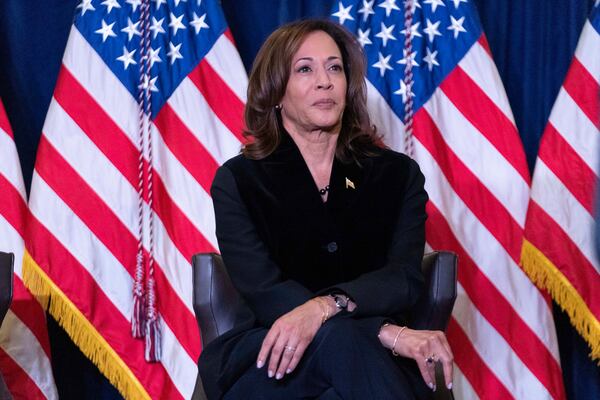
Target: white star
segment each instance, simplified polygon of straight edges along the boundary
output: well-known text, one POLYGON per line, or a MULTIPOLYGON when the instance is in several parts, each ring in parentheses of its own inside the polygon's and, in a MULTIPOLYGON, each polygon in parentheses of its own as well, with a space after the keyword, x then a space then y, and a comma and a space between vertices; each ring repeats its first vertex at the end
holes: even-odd
POLYGON ((197 35, 203 27, 204 28, 208 29, 209 25, 205 22, 206 17, 206 13, 199 17, 197 16, 195 12, 193 14, 194 18, 190 23, 195 29, 197 35))
POLYGON ((158 92, 158 90, 155 84, 157 79, 157 77, 151 78, 150 80, 148 75, 144 75, 143 80, 143 81, 139 86, 140 89, 144 90, 144 91, 148 89, 152 92, 158 92))
POLYGON ((178 17, 177 17, 172 13, 170 13, 170 20, 169 27, 171 27, 173 31, 172 35, 174 36, 176 35, 178 30, 181 29, 187 29, 183 23, 182 24, 182 20, 184 16, 184 14, 182 14, 178 17))
POLYGON ((403 49, 403 58, 397 61, 398 64, 402 64, 405 65, 410 61, 412 66, 419 66, 419 65, 415 60, 417 51, 416 50, 412 52, 409 55, 407 49, 403 49))
POLYGON ((389 65, 389 61, 391 57, 391 55, 384 57, 380 51, 378 54, 379 61, 371 66, 379 69, 380 71, 380 76, 383 77, 385 73, 386 70, 393 70, 393 68, 389 65))
POLYGON ((600 4, 600 0, 595 0, 595 2, 594 7, 598 7, 600 4))
POLYGON ((363 0, 363 6, 359 11, 358 9, 358 13, 363 14, 363 21, 366 21, 371 14, 375 14, 375 13, 372 8, 375 0, 367 1, 368 0, 363 0))
POLYGON ((163 18, 159 21, 156 20, 155 17, 152 17, 153 22, 152 23, 152 27, 151 25, 150 29, 153 33, 153 39, 156 38, 159 33, 165 33, 165 30, 163 29, 162 24, 164 20, 164 18, 163 18))
POLYGON ((153 0, 156 4, 156 9, 157 11, 160 10, 162 4, 166 4, 167 2, 167 0, 153 0))
POLYGON ((331 15, 339 19, 339 23, 343 25, 344 24, 346 20, 354 20, 354 18, 350 15, 350 11, 352 7, 352 5, 351 5, 346 8, 343 7, 343 3, 340 1, 338 4, 339 10, 335 13, 331 15))
MULTIPOLYGON (((421 22, 417 22, 411 26, 410 32, 412 37, 422 37, 422 36, 418 30, 420 23, 421 22)), ((407 32, 406 29, 404 29, 400 32, 405 35, 406 35, 407 32)))
POLYGON ((429 4, 431 6, 432 10, 432 12, 435 12, 438 6, 442 6, 445 7, 445 5, 443 2, 443 0, 425 0, 425 4, 429 4))
POLYGON ((183 59, 183 57, 181 54, 179 49, 180 49, 182 45, 181 43, 176 46, 174 46, 172 42, 169 42, 169 46, 170 50, 167 54, 170 58, 170 62, 172 66, 177 59, 183 59))
POLYGON ((426 54, 427 53, 425 57, 423 57, 423 61, 427 63, 429 71, 433 70, 433 66, 438 66, 440 65, 438 61, 436 59, 438 52, 437 50, 432 52, 431 51, 427 46, 426 50, 426 54))
POLYGON ((440 21, 438 21, 432 24, 430 20, 428 19, 427 18, 426 23, 427 27, 422 31, 428 35, 429 42, 433 42, 435 37, 436 36, 442 36, 438 29, 438 27, 440 23, 440 21))
POLYGON ((467 0, 452 0, 454 4, 455 8, 455 9, 459 9, 458 8, 461 2, 462 3, 466 3, 469 1, 467 0))
POLYGON ((381 3, 377 6, 384 8, 386 11, 386 17, 390 17, 389 16, 393 9, 394 10, 400 10, 398 6, 395 4, 397 0, 383 0, 385 1, 381 3))
POLYGON ((394 29, 395 25, 391 25, 390 27, 386 27, 382 21, 381 26, 381 31, 374 36, 381 38, 383 42, 383 47, 387 46, 387 41, 390 40, 396 40, 395 36, 393 36, 392 31, 394 29))
POLYGON ((155 50, 151 48, 150 49, 150 67, 151 69, 155 62, 162 62, 161 57, 160 59, 159 53, 161 49, 161 47, 157 47, 159 48, 155 50))
POLYGON ((187 2, 187 0, 175 0, 175 4, 176 8, 179 4, 179 3, 183 1, 183 2, 187 2))
POLYGON ((451 21, 451 25, 447 29, 453 31, 455 40, 457 38, 460 32, 467 32, 465 28, 461 25, 464 23, 465 18, 464 16, 460 18, 457 20, 452 16, 450 16, 451 21))
POLYGON ((130 4, 132 8, 132 10, 134 13, 137 9, 137 7, 141 5, 141 0, 126 0, 126 3, 130 4))
POLYGON ((134 51, 129 52, 125 46, 123 46, 123 55, 115 59, 124 63, 124 68, 126 71, 128 67, 131 63, 132 64, 136 65, 137 64, 133 57, 136 51, 136 49, 132 50, 134 51))
POLYGON ((105 5, 108 9, 107 15, 108 14, 112 11, 113 8, 121 8, 121 7, 117 0, 104 0, 101 4, 101 5, 105 5))
POLYGON ((407 101, 409 96, 411 97, 415 97, 415 95, 413 91, 405 84, 404 80, 400 80, 400 88, 393 93, 400 96, 401 94, 403 103, 407 103, 405 102, 407 101))
POLYGON ((101 21, 102 25, 102 27, 94 32, 102 35, 103 39, 102 38, 103 44, 109 36, 112 37, 116 37, 117 35, 113 32, 112 27, 114 26, 115 22, 114 22, 109 25, 103 20, 101 21))
POLYGON ((86 11, 91 10, 91 11, 95 11, 95 9, 92 4, 91 5, 92 0, 82 0, 80 4, 76 7, 79 8, 81 8, 81 15, 84 15, 86 11))
POLYGON ((140 21, 136 22, 137 23, 133 24, 130 18, 128 18, 128 26, 125 28, 121 29, 121 31, 127 33, 128 35, 128 41, 132 41, 131 40, 135 34, 136 35, 141 36, 141 33, 137 28, 140 23, 140 21))
POLYGON ((363 32, 359 27, 358 32, 358 40, 362 47, 363 47, 368 44, 372 44, 372 42, 369 38, 370 30, 370 28, 363 32))
POLYGON ((431 11, 435 12, 436 9, 437 11, 438 6, 446 7, 443 0, 425 0, 425 4, 429 4, 431 7, 431 11))

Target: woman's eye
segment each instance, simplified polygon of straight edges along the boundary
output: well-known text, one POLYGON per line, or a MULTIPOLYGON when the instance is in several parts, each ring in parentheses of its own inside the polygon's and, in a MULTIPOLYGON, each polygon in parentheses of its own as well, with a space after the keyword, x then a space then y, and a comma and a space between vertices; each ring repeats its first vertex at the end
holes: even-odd
POLYGON ((338 72, 343 70, 342 66, 338 64, 333 64, 335 65, 330 66, 330 69, 334 71, 337 71, 338 72))
POLYGON ((306 66, 302 66, 300 67, 299 67, 297 71, 301 73, 311 72, 309 71, 311 71, 310 67, 306 66))

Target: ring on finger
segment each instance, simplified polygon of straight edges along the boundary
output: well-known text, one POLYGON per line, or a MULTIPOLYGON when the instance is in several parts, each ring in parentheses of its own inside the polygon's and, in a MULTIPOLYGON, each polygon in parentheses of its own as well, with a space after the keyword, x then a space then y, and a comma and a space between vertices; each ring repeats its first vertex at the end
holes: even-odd
POLYGON ((285 351, 289 351, 294 352, 296 349, 296 347, 294 347, 286 345, 287 346, 284 346, 285 351))
POLYGON ((433 353, 432 355, 426 358, 425 361, 428 364, 432 364, 436 361, 435 356, 433 353))

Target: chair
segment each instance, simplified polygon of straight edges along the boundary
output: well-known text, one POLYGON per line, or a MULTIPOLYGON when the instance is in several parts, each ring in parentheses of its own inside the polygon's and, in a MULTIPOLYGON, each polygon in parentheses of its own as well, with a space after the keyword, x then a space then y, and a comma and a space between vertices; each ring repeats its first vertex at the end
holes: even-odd
POLYGON ((0 252, 0 326, 11 304, 13 293, 13 276, 14 254, 8 253, 0 252))
MULTIPOLYGON (((0 252, 0 327, 9 308, 13 297, 13 277, 14 255, 15 254, 0 252)), ((0 373, 0 399, 7 400, 12 398, 0 373)))
MULTIPOLYGON (((201 330, 201 339, 203 347, 219 336, 233 328, 236 306, 242 299, 230 280, 221 256, 214 253, 195 254, 192 259, 193 273, 193 304, 199 326, 201 330)), ((409 326, 414 329, 445 330, 447 326, 456 297, 457 267, 457 258, 455 254, 448 252, 433 252, 425 255, 422 264, 422 268, 426 282, 426 289, 411 313, 409 326)), ((446 389, 444 384, 440 366, 436 370, 437 390, 434 395, 434 400, 453 399, 452 392, 446 389)), ((206 399, 199 375, 192 399, 206 399)))

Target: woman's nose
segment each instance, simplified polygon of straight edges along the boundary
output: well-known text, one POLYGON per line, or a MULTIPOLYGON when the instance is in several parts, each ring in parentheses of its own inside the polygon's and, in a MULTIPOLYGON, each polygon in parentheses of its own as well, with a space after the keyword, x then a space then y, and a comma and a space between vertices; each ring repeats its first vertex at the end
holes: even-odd
POLYGON ((331 80, 329 76, 325 70, 320 70, 318 74, 317 75, 317 88, 320 89, 330 89, 333 85, 331 80))

